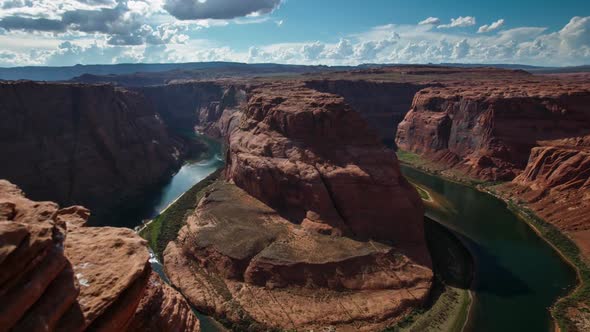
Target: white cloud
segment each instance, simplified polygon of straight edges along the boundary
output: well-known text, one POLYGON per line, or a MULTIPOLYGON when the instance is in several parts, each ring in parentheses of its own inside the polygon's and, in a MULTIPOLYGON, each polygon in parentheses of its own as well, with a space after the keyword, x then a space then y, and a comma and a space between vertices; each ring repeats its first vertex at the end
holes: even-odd
POLYGON ((436 25, 440 24, 440 19, 436 17, 429 17, 423 20, 418 23, 420 25, 436 25))
POLYGON ((439 25, 438 28, 448 28, 463 27, 467 27, 472 26, 476 24, 476 20, 475 17, 469 16, 461 16, 457 18, 451 18, 451 23, 449 24, 439 25))
MULTIPOLYGON (((38 20, 43 19, 67 25, 64 30, 51 31, 50 26, 45 29, 20 29, 0 30, 0 66, 33 65, 63 65, 124 62, 171 62, 216 61, 268 62, 299 64, 354 65, 362 63, 432 63, 451 62, 476 63, 520 63, 542 65, 578 65, 590 63, 590 17, 574 17, 556 32, 543 27, 518 27, 501 31, 502 19, 485 26, 484 31, 499 31, 493 34, 477 33, 471 30, 433 29, 434 21, 428 18, 432 24, 386 25, 344 36, 336 42, 305 40, 289 43, 260 44, 253 38, 251 44, 242 48, 234 48, 229 44, 203 39, 205 29, 233 24, 248 24, 263 23, 277 31, 278 18, 266 15, 253 15, 232 19, 210 19, 178 21, 161 8, 166 0, 104 0, 62 1, 63 6, 57 6, 55 1, 43 0, 0 0, 0 20, 15 17, 38 20), (31 1, 43 8, 52 8, 53 12, 42 13, 25 6, 31 1), (19 16, 19 11, 30 13, 19 16)), ((448 26, 460 27, 475 25, 475 17, 460 17, 452 20, 448 26)), ((3 24, 19 24, 44 25, 42 21, 9 21, 3 24)))
POLYGON ((505 22, 505 20, 504 19, 500 19, 488 25, 483 25, 478 29, 478 33, 485 33, 496 30, 503 26, 505 22))
POLYGON ((325 44, 321 43, 318 41, 315 42, 310 44, 307 44, 303 45, 302 50, 303 55, 305 59, 314 60, 318 59, 324 50, 325 48, 325 44))

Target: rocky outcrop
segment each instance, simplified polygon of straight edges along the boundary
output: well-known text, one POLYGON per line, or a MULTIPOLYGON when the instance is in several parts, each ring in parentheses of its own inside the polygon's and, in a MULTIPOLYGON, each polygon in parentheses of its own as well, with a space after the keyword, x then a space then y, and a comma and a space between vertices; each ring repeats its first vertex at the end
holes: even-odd
POLYGON ((360 80, 341 80, 312 80, 305 82, 306 86, 319 91, 335 94, 343 97, 346 103, 361 114, 370 127, 374 129, 382 140, 388 145, 393 145, 396 136, 397 126, 404 118, 406 114, 410 109, 414 96, 418 91, 423 89, 432 84, 406 83, 360 80))
POLYGON ((5 180, 0 181, 0 300, 4 305, 0 307, 0 331, 82 331, 86 330, 115 331, 138 330, 137 316, 149 314, 155 326, 161 326, 170 331, 199 331, 199 324, 184 299, 153 275, 148 261, 149 255, 145 241, 128 229, 106 227, 102 228, 86 227, 85 223, 89 215, 89 210, 79 206, 60 209, 57 204, 50 202, 37 202, 26 199, 20 189, 5 180))
MULTIPOLYGON (((498 191, 518 202, 526 204, 545 220, 550 222, 571 237, 586 257, 590 257, 590 143, 584 146, 542 146, 533 148, 529 161, 524 171, 511 182, 498 187, 498 191)), ((585 138, 586 143, 590 142, 590 135, 585 138)))
POLYGON ((186 82, 140 88, 137 90, 144 94, 170 128, 179 132, 191 132, 196 128, 209 136, 221 138, 227 135, 234 115, 238 110, 240 105, 245 99, 245 92, 242 86, 212 82, 186 82))
POLYGON ((474 178, 491 181, 500 181, 511 180, 525 169, 532 148, 553 141, 584 136, 589 133, 590 115, 587 106, 590 101, 590 92, 578 85, 555 82, 523 82, 519 85, 517 81, 508 86, 502 81, 481 83, 481 85, 438 88, 429 88, 421 91, 416 95, 410 111, 399 125, 396 141, 400 149, 417 153, 429 159, 455 168, 474 178))
POLYGON ((368 128, 365 122, 340 97, 290 85, 284 87, 279 85, 262 88, 254 91, 240 124, 230 135, 226 175, 245 191, 274 208, 293 222, 320 228, 329 233, 366 238, 387 239, 401 244, 408 243, 423 244, 422 203, 417 193, 401 174, 394 154, 378 142, 378 138, 368 128))
POLYGON ((190 213, 176 241, 169 243, 164 254, 165 269, 171 281, 198 310, 232 321, 236 329, 315 329, 330 326, 340 329, 379 330, 391 325, 428 298, 432 276, 430 257, 425 246, 422 215, 423 210, 419 196, 401 175, 393 153, 380 144, 378 137, 370 132, 362 119, 340 97, 311 90, 297 84, 264 86, 253 90, 239 124, 230 134, 226 178, 209 187, 194 212, 190 213))
POLYGON ((417 93, 410 111, 399 126, 396 141, 400 149, 413 152, 432 162, 431 168, 439 168, 443 173, 459 171, 460 175, 487 181, 507 181, 493 189, 508 199, 524 204, 545 220, 550 222, 571 237, 586 255, 590 257, 590 198, 589 194, 590 158, 590 82, 586 76, 554 76, 530 78, 526 81, 513 76, 510 80, 493 80, 474 82, 468 87, 463 84, 451 84, 446 87, 427 88, 417 93))
POLYGON ((141 195, 144 190, 166 178, 182 161, 183 148, 180 143, 170 137, 164 124, 149 103, 138 93, 118 89, 108 85, 89 85, 25 82, 2 82, 0 86, 0 152, 4 157, 0 167, 0 175, 20 186, 34 199, 55 201, 61 204, 82 204, 91 208, 98 214, 122 201, 141 195))

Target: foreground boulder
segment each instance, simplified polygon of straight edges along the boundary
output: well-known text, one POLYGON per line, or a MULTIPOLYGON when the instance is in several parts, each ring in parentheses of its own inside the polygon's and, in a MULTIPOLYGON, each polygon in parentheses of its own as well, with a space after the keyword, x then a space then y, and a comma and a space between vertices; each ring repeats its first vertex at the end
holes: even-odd
POLYGON ((176 241, 169 243, 164 253, 165 269, 171 281, 198 310, 226 319, 237 329, 317 329, 331 326, 339 330, 378 330, 394 324, 427 299, 432 281, 431 261, 425 245, 422 216, 423 210, 419 196, 401 175, 394 155, 380 144, 377 136, 370 134, 363 120, 338 97, 317 92, 298 85, 263 86, 253 91, 239 125, 229 136, 228 163, 224 178, 209 187, 195 210, 188 215, 176 241))
POLYGON ((50 202, 37 202, 26 199, 20 189, 6 181, 0 179, 0 303, 7 304, 0 306, 0 331, 77 331, 92 330, 107 331, 150 330, 137 327, 144 322, 137 317, 149 316, 154 325, 151 330, 185 331, 199 331, 199 323, 182 297, 154 275, 149 264, 149 253, 145 242, 131 230, 111 227, 97 228, 83 226, 89 215, 89 210, 78 206, 60 209, 57 204, 50 202))

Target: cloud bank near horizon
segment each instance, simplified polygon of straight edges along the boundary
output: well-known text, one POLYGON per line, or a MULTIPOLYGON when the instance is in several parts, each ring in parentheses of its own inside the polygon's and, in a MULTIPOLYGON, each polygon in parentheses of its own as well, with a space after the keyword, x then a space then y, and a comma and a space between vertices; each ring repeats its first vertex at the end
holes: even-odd
POLYGON ((272 62, 294 64, 354 65, 362 63, 430 63, 453 62, 478 63, 517 63, 543 65, 578 65, 590 63, 590 17, 573 17, 558 31, 549 31, 544 27, 528 26, 505 28, 505 20, 501 18, 478 26, 476 17, 465 15, 444 22, 437 17, 429 16, 414 24, 392 24, 377 26, 365 31, 344 35, 338 41, 304 40, 298 42, 263 44, 254 39, 249 47, 236 47, 203 37, 205 30, 239 24, 267 24, 268 33, 273 33, 273 29, 281 29, 290 22, 288 17, 274 17, 284 1, 280 0, 79 0, 66 0, 58 2, 51 0, 0 0, 0 66, 93 64, 98 63, 145 62, 235 61, 244 62, 272 62))

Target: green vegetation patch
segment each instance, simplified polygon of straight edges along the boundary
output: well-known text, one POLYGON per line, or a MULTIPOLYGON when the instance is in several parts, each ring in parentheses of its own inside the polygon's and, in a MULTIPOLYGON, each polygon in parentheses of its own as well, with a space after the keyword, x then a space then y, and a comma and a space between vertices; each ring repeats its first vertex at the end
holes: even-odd
POLYGON ((502 182, 488 182, 471 177, 462 171, 434 162, 414 153, 406 151, 398 150, 396 153, 398 159, 401 163, 411 167, 425 172, 431 175, 442 178, 446 180, 468 185, 470 186, 485 185, 494 185, 502 182))
POLYGON ((176 238, 180 229, 184 224, 187 216, 192 213, 203 196, 206 188, 217 180, 222 173, 222 169, 219 169, 195 185, 181 196, 162 213, 155 218, 139 232, 140 236, 147 240, 150 246, 157 256, 160 261, 162 261, 162 255, 168 243, 176 238))

